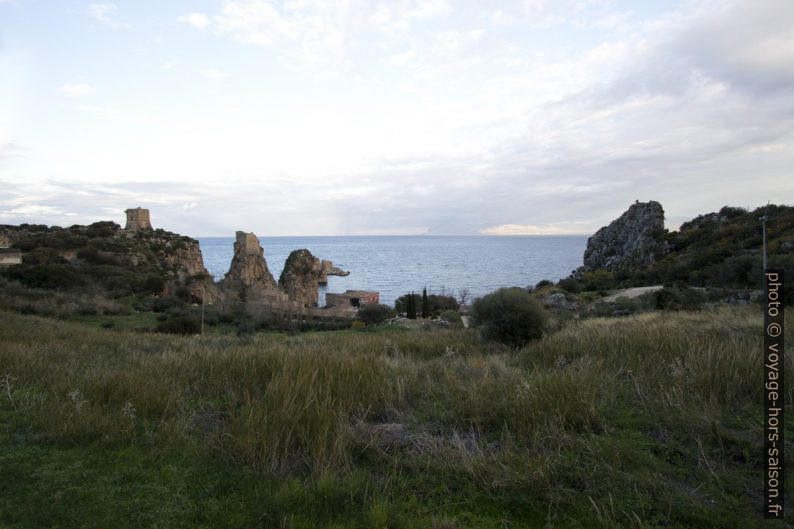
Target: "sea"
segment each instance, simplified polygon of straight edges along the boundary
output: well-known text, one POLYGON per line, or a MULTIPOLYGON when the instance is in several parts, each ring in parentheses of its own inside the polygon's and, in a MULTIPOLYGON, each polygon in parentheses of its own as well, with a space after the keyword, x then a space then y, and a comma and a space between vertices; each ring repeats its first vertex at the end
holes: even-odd
MULTIPOLYGON (((347 290, 369 290, 380 292, 380 302, 393 306, 395 298, 412 291, 419 292, 426 287, 429 293, 458 296, 462 289, 468 290, 470 300, 500 288, 513 286, 528 287, 544 279, 555 281, 567 276, 581 265, 588 236, 422 236, 343 236, 259 237, 270 272, 277 281, 290 251, 306 248, 318 258, 330 260, 338 267, 351 273, 347 277, 330 276, 327 287, 320 287, 320 305, 324 304, 325 292, 343 292, 347 290)), ((217 281, 228 271, 233 255, 234 237, 200 237, 199 240, 206 268, 217 281)))

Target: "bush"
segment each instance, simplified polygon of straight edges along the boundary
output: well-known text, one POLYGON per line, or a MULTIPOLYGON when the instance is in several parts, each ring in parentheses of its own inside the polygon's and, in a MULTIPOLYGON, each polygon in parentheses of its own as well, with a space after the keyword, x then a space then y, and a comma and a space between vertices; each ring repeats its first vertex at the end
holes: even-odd
POLYGON ((358 311, 358 318, 363 321, 367 325, 377 325, 381 324, 394 315, 394 311, 389 306, 381 304, 368 304, 360 307, 358 311))
POLYGON ((657 309, 664 310, 699 310, 707 300, 707 296, 705 292, 684 286, 685 287, 666 287, 654 293, 655 305, 657 309))
POLYGON ((443 321, 448 322, 452 327, 461 328, 463 327, 463 321, 461 315, 457 311, 449 310, 440 314, 439 319, 443 321))
POLYGON ((83 285, 85 282, 83 278, 70 264, 45 264, 32 266, 22 265, 14 265, 7 268, 5 272, 6 277, 19 282, 29 287, 52 289, 68 289, 83 285))
POLYGON ((200 321, 193 316, 188 316, 179 316, 171 317, 160 323, 158 325, 156 329, 159 332, 164 333, 190 335, 199 333, 201 329, 200 321))
POLYGON ((541 337, 546 326, 547 320, 547 315, 541 304, 527 292, 521 288, 503 288, 474 301, 471 310, 471 320, 473 325, 480 328, 484 337, 516 347, 521 347, 530 341, 541 337))
POLYGON ((57 250, 46 247, 40 247, 22 256, 22 262, 27 265, 63 264, 68 264, 68 262, 61 256, 57 250))
POLYGON ((112 237, 120 228, 121 226, 111 221, 99 221, 88 226, 86 230, 86 235, 91 238, 100 237, 112 237))
POLYGON ((152 305, 151 310, 154 312, 166 312, 171 309, 180 307, 184 306, 184 302, 180 299, 174 296, 163 296, 155 299, 152 305))
POLYGON ((604 290, 614 288, 618 286, 613 273, 604 269, 596 269, 598 270, 584 272, 582 275, 581 282, 583 290, 591 291, 592 290, 604 290))
POLYGON ((141 292, 145 293, 160 294, 165 290, 166 284, 165 280, 161 277, 157 275, 151 274, 144 279, 141 285, 141 292))
MULTIPOLYGON (((435 294, 427 294, 428 314, 431 316, 437 316, 447 310, 452 310, 457 311, 459 308, 459 304, 455 297, 435 294)), ((395 308, 398 313, 409 313, 408 301, 411 294, 406 294, 395 299, 395 308)), ((413 294, 415 307, 421 309, 422 298, 421 294, 413 294)))
POLYGON ((583 286, 577 279, 572 277, 568 277, 559 281, 558 286, 566 291, 574 294, 579 293, 583 290, 583 286))

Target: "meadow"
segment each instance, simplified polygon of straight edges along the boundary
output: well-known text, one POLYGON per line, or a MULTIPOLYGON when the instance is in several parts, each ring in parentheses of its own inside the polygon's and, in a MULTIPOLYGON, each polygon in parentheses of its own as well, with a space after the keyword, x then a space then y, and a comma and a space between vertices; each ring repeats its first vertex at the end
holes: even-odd
MULTIPOLYGON (((788 523, 762 520, 762 322, 758 308, 724 307, 696 312, 651 312, 623 318, 595 318, 573 322, 519 350, 482 340, 474 330, 407 330, 395 328, 298 334, 212 335, 185 337, 98 327, 0 311, 0 526, 11 528, 58 527, 422 528, 567 527, 788 527, 788 523)), ((787 380, 794 380, 794 360, 789 352, 785 367, 787 380)), ((794 387, 790 385, 784 397, 790 414, 794 387)), ((790 421, 786 437, 794 439, 790 421)))

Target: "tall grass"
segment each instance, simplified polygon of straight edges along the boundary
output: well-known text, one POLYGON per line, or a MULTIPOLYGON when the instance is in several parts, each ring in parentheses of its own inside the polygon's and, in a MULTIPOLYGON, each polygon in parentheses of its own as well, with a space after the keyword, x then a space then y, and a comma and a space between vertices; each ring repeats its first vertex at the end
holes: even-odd
MULTIPOLYGON (((174 337, 101 330, 34 317, 0 313, 0 376, 4 381, 0 406, 53 441, 78 445, 121 446, 134 442, 164 450, 191 450, 275 476, 309 477, 316 483, 335 475, 356 475, 366 468, 430 475, 425 498, 440 500, 439 478, 465 496, 476 490, 505 508, 555 524, 572 517, 590 517, 603 526, 643 526, 660 519, 684 526, 708 520, 715 501, 726 501, 741 512, 735 520, 755 519, 751 487, 760 487, 761 317, 750 310, 729 309, 695 313, 652 313, 624 319, 593 319, 574 323, 518 351, 483 342, 470 330, 392 333, 323 333, 295 336, 217 337, 174 337)), ((375 499, 370 514, 373 520, 387 520, 388 504, 375 499)), ((793 381, 794 359, 789 354, 784 368, 793 381)), ((789 385, 785 403, 790 407, 794 394, 789 385)))

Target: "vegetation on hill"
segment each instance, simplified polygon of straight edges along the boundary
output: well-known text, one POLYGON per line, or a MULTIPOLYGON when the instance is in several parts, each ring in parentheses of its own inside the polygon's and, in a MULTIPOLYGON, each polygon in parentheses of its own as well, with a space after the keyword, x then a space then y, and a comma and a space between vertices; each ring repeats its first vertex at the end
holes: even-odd
MULTIPOLYGON (((794 279, 794 207, 770 205, 752 211, 725 206, 718 212, 699 216, 681 225, 680 231, 666 231, 662 236, 670 251, 650 265, 627 267, 613 272, 601 269, 583 272, 561 281, 559 285, 570 292, 593 291, 657 284, 724 289, 726 297, 732 289, 762 289, 762 237, 760 217, 766 215, 768 267, 785 269, 786 277, 794 279)), ((785 295, 788 303, 794 303, 794 281, 787 281, 785 295)))
POLYGON ((114 298, 137 294, 162 294, 167 288, 173 293, 182 288, 181 296, 190 297, 189 288, 192 283, 204 280, 202 266, 195 263, 199 243, 193 239, 159 229, 127 232, 114 222, 98 222, 87 226, 76 225, 66 228, 38 225, 0 226, 0 234, 12 241, 12 246, 24 252, 22 264, 0 268, 0 274, 27 287, 79 292, 114 298))
MULTIPOLYGON (((290 337, 285 335, 185 337, 123 332, 0 312, 0 525, 7 527, 156 527, 427 528, 558 527, 737 528, 784 527, 794 521, 766 522, 761 518, 762 470, 762 387, 756 374, 763 371, 759 312, 744 308, 724 308, 717 311, 656 313, 618 319, 591 319, 573 323, 518 350, 481 341, 471 329, 390 333, 322 333, 290 337)), ((785 376, 794 381, 794 356, 786 355, 785 376)), ((790 407, 794 392, 788 388, 784 399, 790 407)))

